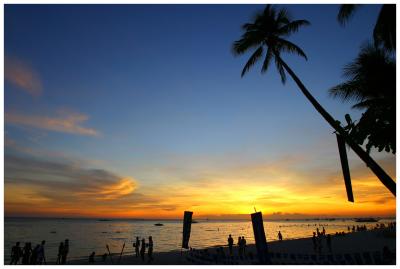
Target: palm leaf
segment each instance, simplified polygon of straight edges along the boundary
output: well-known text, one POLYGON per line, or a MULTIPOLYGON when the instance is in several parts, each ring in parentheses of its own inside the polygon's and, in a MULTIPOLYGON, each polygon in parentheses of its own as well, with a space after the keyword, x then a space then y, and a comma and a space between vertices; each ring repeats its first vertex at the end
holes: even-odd
POLYGON ((356 9, 358 8, 359 4, 342 4, 340 7, 337 17, 337 19, 342 26, 344 26, 349 19, 353 16, 356 9))
POLYGON ((294 53, 305 58, 307 61, 308 59, 304 51, 299 47, 293 43, 289 41, 284 39, 278 38, 277 40, 279 43, 280 47, 282 51, 286 51, 292 53, 294 53))
POLYGON ((292 21, 289 23, 280 28, 279 31, 282 35, 288 35, 294 33, 296 33, 299 29, 299 28, 303 26, 307 26, 311 24, 309 21, 305 20, 294 20, 296 21, 292 21))
POLYGON ((261 45, 252 55, 247 62, 242 71, 241 76, 243 77, 249 70, 261 57, 263 53, 263 48, 261 45))
POLYGON ((270 64, 271 60, 273 57, 272 49, 269 47, 266 54, 263 64, 261 72, 263 73, 267 72, 268 68, 270 64))

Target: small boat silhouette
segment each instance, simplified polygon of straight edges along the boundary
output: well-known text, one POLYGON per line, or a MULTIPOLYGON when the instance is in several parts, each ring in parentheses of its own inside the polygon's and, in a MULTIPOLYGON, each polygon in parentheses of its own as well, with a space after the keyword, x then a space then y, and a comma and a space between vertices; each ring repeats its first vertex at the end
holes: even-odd
POLYGON ((164 226, 164 224, 160 223, 157 223, 153 225, 157 226, 164 226))

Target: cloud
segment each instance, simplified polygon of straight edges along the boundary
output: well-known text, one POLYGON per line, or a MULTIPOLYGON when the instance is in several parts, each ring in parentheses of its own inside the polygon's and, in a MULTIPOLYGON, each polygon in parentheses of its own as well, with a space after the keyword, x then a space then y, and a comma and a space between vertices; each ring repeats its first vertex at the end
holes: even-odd
POLYGON ((74 112, 66 111, 59 111, 58 113, 59 115, 54 117, 44 116, 39 115, 25 114, 15 112, 5 113, 5 119, 7 124, 11 124, 20 126, 31 127, 52 131, 74 134, 84 135, 89 136, 97 136, 99 133, 94 129, 81 126, 81 124, 88 120, 89 118, 87 115, 74 112))
POLYGON ((37 73, 28 65, 22 61, 18 59, 7 57, 5 57, 5 61, 4 65, 5 69, 5 80, 22 90, 34 96, 39 96, 42 92, 42 83, 37 73))
POLYGON ((5 154, 5 215, 31 215, 38 216, 42 215, 69 216, 134 216, 136 212, 140 216, 155 216, 154 212, 165 212, 166 216, 171 211, 175 210, 176 205, 170 202, 166 202, 158 195, 146 195, 137 191, 138 187, 137 181, 130 177, 123 177, 103 169, 89 169, 72 162, 51 161, 32 157, 5 154))

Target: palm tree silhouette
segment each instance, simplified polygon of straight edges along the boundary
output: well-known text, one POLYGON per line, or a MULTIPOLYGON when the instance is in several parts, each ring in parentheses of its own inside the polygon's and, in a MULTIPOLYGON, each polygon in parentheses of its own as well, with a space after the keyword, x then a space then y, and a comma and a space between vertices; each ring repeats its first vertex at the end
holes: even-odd
POLYGON ((232 49, 235 56, 240 55, 252 49, 256 49, 245 65, 242 72, 242 77, 258 61, 263 57, 265 49, 266 50, 261 72, 266 72, 272 60, 274 60, 277 69, 281 77, 282 83, 286 82, 286 71, 296 83, 301 91, 322 116, 346 142, 377 176, 380 180, 390 191, 395 197, 396 193, 396 184, 386 172, 356 143, 351 139, 345 130, 341 127, 340 122, 336 121, 317 101, 310 93, 294 72, 281 57, 281 52, 294 53, 301 56, 307 60, 307 56, 300 47, 284 38, 298 31, 300 27, 311 24, 306 20, 292 20, 290 15, 286 9, 282 8, 278 10, 271 5, 267 5, 263 11, 256 14, 253 22, 242 25, 244 32, 240 39, 234 42, 232 49))
MULTIPOLYGON (((374 43, 375 47, 383 46, 388 52, 395 52, 396 48, 396 4, 384 4, 381 8, 373 31, 374 43)), ((348 20, 353 16, 355 11, 362 5, 359 4, 341 4, 337 17, 340 24, 345 25, 348 20)))
POLYGON ((349 127, 349 134, 355 142, 361 145, 367 140, 366 148, 368 153, 372 147, 377 147, 379 151, 385 150, 394 154, 396 150, 396 64, 394 59, 382 48, 367 44, 362 47, 360 52, 356 59, 349 64, 345 66, 343 76, 348 80, 330 89, 330 96, 341 99, 344 101, 354 101, 353 109, 366 109, 357 124, 352 124, 349 127))

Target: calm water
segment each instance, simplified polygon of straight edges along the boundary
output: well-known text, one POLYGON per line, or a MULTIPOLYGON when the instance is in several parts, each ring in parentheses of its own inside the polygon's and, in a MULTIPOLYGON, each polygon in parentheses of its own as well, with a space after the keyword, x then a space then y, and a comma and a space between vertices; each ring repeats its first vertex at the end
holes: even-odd
MULTIPOLYGON (((136 236, 146 237, 146 242, 149 235, 153 236, 155 252, 176 250, 180 248, 182 232, 182 221, 161 221, 165 226, 154 226, 158 221, 124 220, 101 221, 89 219, 50 219, 16 218, 5 218, 5 263, 9 263, 11 247, 18 241, 23 245, 28 241, 32 242, 32 248, 42 240, 46 240, 45 250, 47 260, 51 262, 56 260, 59 243, 68 237, 70 244, 69 258, 87 257, 93 250, 98 255, 106 252, 106 243, 110 248, 111 252, 120 252, 124 241, 126 244, 124 253, 133 251, 132 244, 136 236)), ((245 236, 248 243, 254 243, 251 221, 222 221, 210 220, 192 224, 192 230, 190 240, 190 246, 197 248, 226 244, 228 235, 232 234, 236 242, 238 236, 245 236)), ((325 227, 327 233, 333 233, 339 231, 347 231, 347 226, 361 224, 350 220, 318 221, 312 220, 304 221, 270 221, 264 223, 268 241, 276 240, 279 229, 285 238, 296 238, 309 237, 315 229, 325 227)), ((394 220, 390 219, 382 219, 378 223, 387 223, 394 220)), ((366 223, 367 226, 375 226, 377 223, 366 223)))

